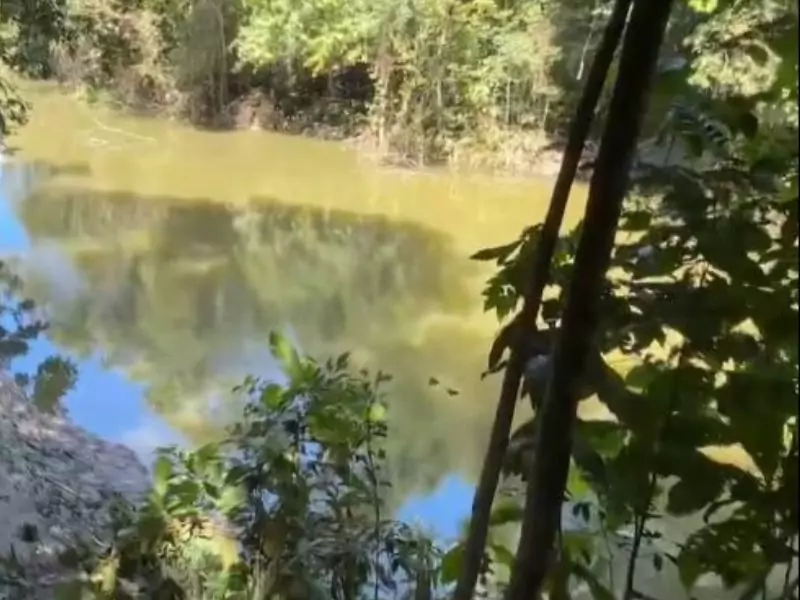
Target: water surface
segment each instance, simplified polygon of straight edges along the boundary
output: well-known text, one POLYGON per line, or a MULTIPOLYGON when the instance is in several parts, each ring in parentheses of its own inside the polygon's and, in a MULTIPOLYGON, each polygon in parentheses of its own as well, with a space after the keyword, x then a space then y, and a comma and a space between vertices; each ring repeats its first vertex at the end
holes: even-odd
MULTIPOLYGON (((55 348, 79 361, 81 379, 66 403, 74 420, 101 435, 130 444, 146 457, 158 443, 197 443, 213 438, 237 408, 229 389, 246 374, 278 376, 264 345, 270 329, 287 330, 305 352, 320 358, 350 350, 358 362, 392 373, 395 379, 387 391, 391 408, 389 452, 394 478, 394 501, 404 517, 416 520, 451 538, 468 512, 471 483, 478 472, 496 401, 497 381, 479 379, 496 320, 483 312, 479 289, 488 272, 467 258, 476 249, 513 239, 523 227, 542 220, 550 190, 548 182, 437 172, 413 172, 379 168, 342 144, 257 132, 205 132, 162 120, 127 117, 96 106, 88 106, 46 88, 32 88, 33 119, 10 143, 17 152, 4 166, 0 220, 0 249, 22 256, 31 295, 48 308, 53 323, 49 340, 37 346, 29 364, 55 348), (443 385, 430 387, 431 376, 443 385)), ((581 190, 567 224, 576 222, 581 190)))
MULTIPOLYGON (((523 227, 542 221, 550 194, 549 182, 438 172, 415 172, 378 168, 341 144, 256 132, 205 132, 162 120, 127 117, 99 107, 89 107, 43 86, 29 89, 34 105, 33 120, 10 142, 16 153, 2 167, 0 190, 0 253, 20 257, 30 295, 48 309, 52 324, 49 334, 19 366, 32 366, 55 350, 77 360, 81 379, 65 403, 74 420, 103 437, 129 444, 147 460, 156 446, 169 443, 196 444, 215 438, 239 409, 230 389, 247 374, 279 378, 264 344, 271 329, 287 331, 304 351, 320 359, 349 350, 358 362, 395 375, 387 396, 390 406, 389 459, 393 474, 392 502, 401 517, 424 526, 444 540, 453 539, 468 513, 497 399, 497 379, 479 380, 497 321, 482 311, 481 286, 488 272, 467 258, 474 250, 514 239, 523 227), (431 376, 442 384, 430 387, 431 376)), ((644 553, 639 587, 664 600, 687 598, 672 568, 654 572, 651 553, 644 553)), ((578 189, 565 221, 575 225, 583 206, 584 189, 578 189)), ((685 534, 700 521, 668 524, 670 535, 685 534)), ((624 552, 614 569, 620 582, 626 566, 624 552)), ((712 586, 696 598, 726 597, 712 586)))

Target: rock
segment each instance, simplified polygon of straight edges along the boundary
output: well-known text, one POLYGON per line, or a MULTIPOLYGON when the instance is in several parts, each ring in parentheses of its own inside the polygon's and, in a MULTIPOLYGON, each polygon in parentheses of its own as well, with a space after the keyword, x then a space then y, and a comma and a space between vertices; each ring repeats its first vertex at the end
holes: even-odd
POLYGON ((29 401, 9 376, 0 373, 0 598, 46 598, 48 589, 58 580, 69 574, 58 558, 64 551, 82 544, 101 546, 110 539, 113 510, 120 505, 120 499, 132 504, 140 504, 149 490, 150 476, 133 451, 121 445, 105 441, 70 422, 66 416, 43 413, 29 401), (11 562, 6 558, 13 554, 17 560, 11 562))

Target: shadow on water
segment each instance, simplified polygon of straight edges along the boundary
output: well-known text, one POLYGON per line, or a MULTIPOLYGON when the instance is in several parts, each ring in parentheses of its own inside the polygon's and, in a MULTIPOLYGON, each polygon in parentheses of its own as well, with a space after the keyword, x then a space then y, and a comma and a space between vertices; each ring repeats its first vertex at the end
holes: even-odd
POLYGON ((16 202, 16 213, 35 249, 46 246, 68 261, 81 282, 64 295, 53 274, 29 264, 30 293, 51 310, 53 341, 83 358, 100 350, 108 366, 145 385, 147 402, 169 425, 192 441, 201 442, 220 434, 219 410, 230 416, 235 409, 211 405, 231 398, 227 392, 245 373, 270 374, 264 342, 270 330, 289 327, 304 351, 320 358, 351 350, 355 361, 396 376, 388 391, 392 418, 389 454, 398 505, 408 494, 429 492, 448 474, 461 473, 471 479, 479 467, 492 410, 492 384, 478 381, 490 333, 479 317, 475 265, 455 252, 448 236, 411 222, 285 203, 275 198, 253 198, 247 205, 228 206, 215 202, 99 192, 45 181, 16 202), (443 382, 439 388, 428 385, 431 376, 443 382))

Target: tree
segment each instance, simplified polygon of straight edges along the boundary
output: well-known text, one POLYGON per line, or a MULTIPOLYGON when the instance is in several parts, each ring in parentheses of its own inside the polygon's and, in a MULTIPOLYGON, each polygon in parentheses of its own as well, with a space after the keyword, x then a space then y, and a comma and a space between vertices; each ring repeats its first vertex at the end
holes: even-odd
MULTIPOLYGON (((622 597, 636 596, 640 548, 656 535, 650 527, 663 516, 704 513, 710 519, 674 550, 658 549, 652 564, 659 571, 667 558, 677 565, 683 582, 690 588, 702 573, 717 573, 726 584, 750 593, 766 587, 776 598, 796 595, 796 583, 791 576, 796 528, 796 474, 797 373, 793 362, 797 352, 796 251, 797 237, 796 120, 759 119, 765 103, 796 95, 796 80, 773 76, 770 88, 748 96, 708 90, 686 75, 701 67, 689 60, 682 71, 664 70, 655 92, 672 96, 675 108, 665 119, 669 137, 679 139, 690 152, 678 165, 641 154, 633 173, 633 191, 628 197, 610 272, 600 296, 604 325, 597 340, 599 353, 588 363, 584 377, 615 416, 616 423, 579 422, 579 432, 604 458, 599 473, 573 467, 573 476, 588 481, 605 535, 615 535, 624 524, 633 527, 622 597), (723 446, 742 443, 761 475, 709 457, 708 446, 723 446), (640 363, 623 378, 605 363, 611 351, 640 363), (763 394, 771 400, 759 402, 758 418, 752 400, 763 394), (773 578, 783 570, 788 575, 777 584, 773 578), (739 506, 723 516, 722 507, 739 506)), ((558 560, 550 564, 549 585, 565 585, 571 576, 586 581, 596 598, 615 593, 592 569, 585 543, 565 534, 559 542, 558 560)), ((487 287, 487 305, 505 314, 510 301, 495 283, 513 273, 523 259, 513 253, 500 259, 501 272, 487 287)), ((576 269, 570 256, 580 229, 562 241, 552 281, 561 290, 576 269)), ((560 293, 543 304, 544 322, 559 324, 560 293)), ((796 54, 786 53, 776 69, 796 74, 796 54)), ((511 305, 521 290, 510 286, 511 305)), ((537 461, 546 450, 538 446, 537 461)), ((590 545, 599 551, 599 538, 590 545)))
POLYGON ((526 507, 519 547, 509 587, 508 599, 515 600, 539 596, 552 558, 552 550, 560 524, 562 499, 566 488, 573 441, 573 430, 578 401, 578 383, 586 368, 600 318, 600 300, 613 247, 615 234, 639 132, 646 109, 650 84, 671 10, 671 1, 635 1, 621 51, 619 74, 615 86, 605 130, 590 187, 584 224, 575 257, 575 263, 563 314, 561 329, 553 350, 552 369, 546 395, 537 416, 538 421, 536 455, 526 495, 526 507))
MULTIPOLYGON (((465 558, 455 592, 455 598, 471 598, 481 566, 489 522, 491 506, 502 464, 508 445, 508 439, 516 401, 526 363, 533 358, 526 339, 531 331, 536 329, 536 322, 568 199, 604 82, 622 34, 630 5, 627 0, 616 2, 588 77, 585 91, 577 110, 543 227, 536 237, 521 238, 517 243, 476 254, 473 258, 503 260, 524 244, 531 247, 536 239, 534 259, 527 257, 531 265, 530 279, 522 284, 526 286, 522 310, 512 323, 500 333, 490 353, 489 370, 497 370, 500 358, 507 347, 511 350, 511 358, 506 369, 488 449, 473 503, 473 509, 464 552, 465 558)), ((517 278, 529 276, 525 271, 517 270, 517 278)), ((532 395, 533 409, 538 408, 532 395)))

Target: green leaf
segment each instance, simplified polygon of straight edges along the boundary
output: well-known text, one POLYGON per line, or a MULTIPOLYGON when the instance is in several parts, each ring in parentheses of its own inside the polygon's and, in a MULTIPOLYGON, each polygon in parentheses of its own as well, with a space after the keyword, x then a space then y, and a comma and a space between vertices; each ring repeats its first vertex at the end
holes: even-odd
POLYGON ((701 452, 692 444, 686 444, 680 437, 680 430, 671 435, 668 430, 665 434, 665 441, 658 455, 659 471, 662 476, 674 475, 680 478, 670 488, 667 495, 667 512, 677 516, 688 515, 708 508, 722 496, 731 477, 737 476, 741 473, 736 467, 716 462, 701 452))
POLYGON ((518 328, 516 321, 513 321, 503 327, 493 341, 488 355, 487 368, 490 372, 495 370, 500 362, 505 352, 510 346, 514 339, 518 328))
POLYGON ((278 332, 274 331, 269 334, 269 344, 272 355, 287 375, 293 378, 298 376, 300 372, 301 361, 299 355, 286 337, 278 332))
POLYGON ((749 111, 741 114, 739 117, 737 125, 742 134, 747 138, 750 139, 754 138, 757 134, 759 129, 759 121, 756 115, 749 111))
POLYGON ((798 40, 796 18, 790 16, 789 19, 795 23, 790 23, 776 36, 771 39, 770 47, 779 55, 781 60, 773 86, 773 90, 779 98, 782 91, 789 92, 789 98, 796 100, 798 91, 798 40))
POLYGON ((367 418, 369 422, 374 423, 382 423, 386 421, 387 411, 386 407, 380 403, 376 402, 370 405, 368 416, 367 418))
POLYGON ((624 380, 627 387, 639 392, 645 391, 657 376, 659 372, 655 367, 646 363, 635 365, 626 373, 624 380))
POLYGON ((653 439, 649 436, 642 438, 638 436, 633 437, 615 458, 608 463, 609 482, 608 487, 613 498, 618 499, 628 506, 642 506, 651 501, 649 489, 653 464, 652 457, 653 439))
POLYGON ((154 479, 153 489, 158 497, 163 497, 167 491, 173 472, 173 467, 172 463, 167 456, 161 455, 156 459, 153 470, 154 479))
POLYGON ((246 495, 243 488, 238 485, 227 485, 223 487, 219 496, 218 504, 219 508, 224 514, 229 515, 233 513, 243 505, 246 499, 246 495))
POLYGON ((224 485, 239 485, 247 478, 250 472, 246 465, 242 464, 237 464, 230 467, 225 476, 224 481, 224 485))
POLYGON ((206 494, 213 500, 218 500, 220 496, 220 491, 219 487, 209 482, 205 481, 203 484, 203 488, 206 494))
POLYGON ((718 0, 687 0, 688 6, 695 11, 701 14, 709 14, 715 11, 719 4, 718 0))
POLYGON ((605 459, 611 459, 619 453, 624 445, 626 432, 619 424, 611 421, 589 420, 585 421, 581 420, 577 422, 576 433, 576 439, 578 439, 605 459))
POLYGON ((82 600, 84 597, 84 591, 87 591, 84 583, 80 581, 75 580, 73 581, 61 582, 57 583, 54 589, 54 600, 82 600))
POLYGON ((641 231, 646 230, 650 227, 653 217, 653 213, 649 211, 642 210, 638 211, 632 211, 624 213, 622 226, 625 230, 634 231, 641 231))
POLYGON ((284 404, 286 397, 284 389, 281 385, 274 383, 270 383, 261 390, 260 401, 265 408, 273 410, 280 409, 284 404))
POLYGON ((201 446, 193 452, 194 460, 196 466, 195 468, 200 472, 204 472, 208 465, 218 460, 218 444, 215 442, 209 442, 201 446))
POLYGON ((668 494, 668 502, 667 509, 672 515, 679 516, 683 516, 692 514, 702 509, 706 506, 705 498, 695 493, 696 489, 689 480, 681 480, 670 487, 668 494))
MULTIPOLYGON (((562 533, 563 545, 564 549, 572 561, 582 560, 584 564, 589 565, 592 561, 592 555, 595 548, 597 539, 595 534, 588 530, 583 531, 579 530, 567 530, 562 533)), ((578 511, 585 514, 584 508, 578 511)))
POLYGON ((517 503, 509 501, 504 501, 493 507, 490 518, 490 526, 498 526, 510 523, 516 523, 521 521, 523 516, 523 508, 517 503))
POLYGON ((753 459, 759 469, 767 479, 771 478, 778 468, 784 449, 783 433, 787 420, 797 414, 797 402, 794 382, 792 376, 784 378, 771 373, 764 367, 729 374, 727 383, 718 392, 719 411, 730 419, 730 426, 737 439, 753 459))
POLYGON ((697 556, 693 554, 682 552, 678 560, 678 567, 680 580, 684 587, 689 590, 693 587, 696 582, 706 571, 697 556))
POLYGON ((590 484, 582 474, 580 469, 574 465, 569 469, 567 484, 566 488, 571 498, 576 499, 583 498, 587 496, 591 490, 590 484))
POLYGON ((753 578, 738 597, 738 600, 754 600, 759 597, 763 597, 764 590, 766 589, 765 582, 770 573, 771 569, 765 569, 761 574, 753 578))
POLYGON ((495 261, 499 264, 503 262, 519 247, 522 242, 522 238, 509 244, 496 247, 482 249, 470 256, 470 260, 481 261, 495 261))
POLYGON ((465 550, 463 543, 459 543, 446 552, 442 558, 440 566, 440 575, 442 583, 449 584, 456 581, 460 573, 465 550))
MULTIPOLYGON (((765 540, 771 526, 745 505, 727 520, 708 525, 690 535, 684 544, 678 558, 678 566, 681 580, 688 590, 694 585, 699 577, 706 573, 714 573, 720 577, 727 588, 749 581, 769 570, 769 561, 760 548, 760 540, 765 540)), ((788 556, 781 558, 776 556, 778 561, 787 560, 788 556)))
POLYGON ((171 510, 177 510, 190 508, 194 506, 198 499, 200 490, 200 486, 197 482, 190 480, 185 480, 173 485, 171 489, 169 508, 171 510))
POLYGON ((346 352, 339 355, 336 359, 335 363, 337 371, 342 371, 346 370, 350 363, 350 352, 346 352))
POLYGON ((136 524, 136 529, 139 539, 146 542, 154 542, 161 538, 165 531, 166 527, 166 522, 161 513, 152 510, 143 516, 136 524))
POLYGON ((596 491, 601 494, 608 492, 608 475, 606 465, 601 455, 590 446, 581 436, 576 434, 573 446, 572 456, 575 464, 580 471, 584 478, 592 487, 596 491))

